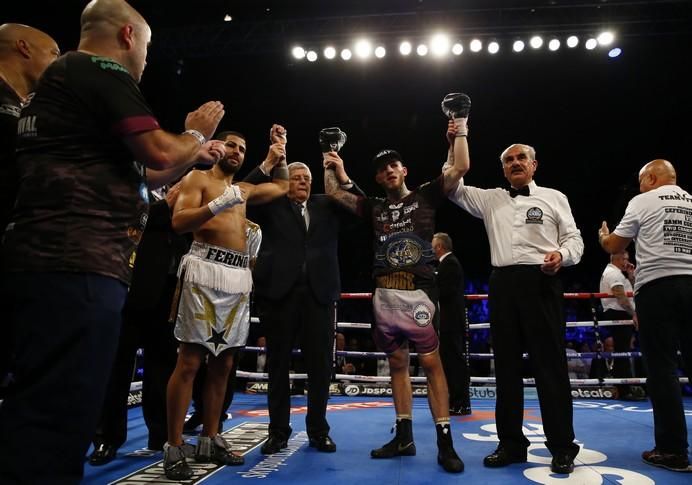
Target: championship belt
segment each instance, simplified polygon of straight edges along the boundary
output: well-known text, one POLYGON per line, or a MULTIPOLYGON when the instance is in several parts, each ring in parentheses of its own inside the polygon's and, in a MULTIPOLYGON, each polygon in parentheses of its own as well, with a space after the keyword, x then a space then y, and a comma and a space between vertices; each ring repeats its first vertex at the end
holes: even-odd
POLYGON ((393 235, 381 244, 376 252, 374 264, 375 268, 403 269, 428 264, 434 260, 434 253, 430 241, 426 241, 414 234, 410 233, 400 233, 393 235))

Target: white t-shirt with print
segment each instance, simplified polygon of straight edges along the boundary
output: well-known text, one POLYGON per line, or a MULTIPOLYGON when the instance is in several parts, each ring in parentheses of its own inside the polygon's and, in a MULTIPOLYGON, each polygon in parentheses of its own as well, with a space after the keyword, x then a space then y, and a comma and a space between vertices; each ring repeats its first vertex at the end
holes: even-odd
POLYGON ((635 276, 635 293, 647 283, 663 277, 677 275, 692 275, 692 196, 686 191, 675 185, 664 185, 648 192, 638 195, 631 200, 622 219, 613 233, 624 238, 635 238, 637 266, 635 276))

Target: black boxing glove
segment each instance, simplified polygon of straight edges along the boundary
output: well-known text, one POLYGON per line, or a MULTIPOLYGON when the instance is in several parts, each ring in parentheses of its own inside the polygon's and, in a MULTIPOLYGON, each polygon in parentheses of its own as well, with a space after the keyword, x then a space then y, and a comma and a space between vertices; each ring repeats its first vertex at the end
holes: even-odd
POLYGON ((338 152, 344 145, 347 139, 347 134, 337 127, 323 128, 319 134, 319 141, 322 153, 332 152, 330 151, 338 152))
POLYGON ((457 137, 461 136, 465 136, 468 134, 467 121, 470 111, 471 103, 469 96, 463 93, 449 93, 443 98, 441 105, 443 113, 449 118, 454 120, 457 130, 457 137))

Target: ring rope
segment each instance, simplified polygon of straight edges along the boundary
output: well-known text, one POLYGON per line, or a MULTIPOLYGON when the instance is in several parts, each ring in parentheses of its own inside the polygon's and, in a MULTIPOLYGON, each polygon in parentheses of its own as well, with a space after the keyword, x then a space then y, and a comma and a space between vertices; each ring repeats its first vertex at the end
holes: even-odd
MULTIPOLYGON (((636 351, 632 352, 588 352, 567 354, 567 359, 591 358, 591 359, 606 358, 622 358, 641 357, 643 353, 636 351)), ((336 356, 343 356, 359 358, 386 358, 387 354, 383 352, 353 351, 344 351, 336 351, 336 356)), ((486 360, 495 358, 493 353, 469 353, 469 356, 479 360, 486 360)), ((266 347, 245 346, 244 351, 258 353, 266 353, 266 347)), ((299 355, 302 353, 300 349, 294 349, 292 354, 299 355)), ((411 357, 417 357, 418 353, 412 352, 408 355, 411 357)), ((529 353, 523 353, 523 359, 528 359, 529 353)))
MULTIPOLYGON (((574 385, 597 385, 604 384, 608 385, 625 384, 646 384, 647 378, 606 378, 604 379, 570 379, 570 383, 574 385)), ((376 376, 341 374, 336 374, 337 380, 364 382, 390 382, 392 377, 386 376, 376 376)), ((239 377, 260 380, 268 380, 268 373, 256 372, 252 372, 237 370, 237 376, 239 377)), ((497 380, 493 377, 470 377, 472 383, 494 384, 497 380)), ((303 373, 291 373, 288 378, 295 380, 307 380, 307 374, 303 373)), ((426 383, 428 378, 421 376, 411 376, 411 383, 426 383)), ((535 379, 531 378, 524 378, 523 383, 527 385, 535 385, 535 379)), ((689 379, 684 377, 679 377, 679 383, 689 383, 689 379)))
MULTIPOLYGON (((581 292, 577 293, 571 292, 573 293, 563 293, 564 299, 589 299, 594 298, 598 299, 605 298, 617 298, 613 294, 601 292, 581 292)), ((341 293, 341 299, 367 299, 372 298, 372 293, 368 292, 366 293, 363 292, 359 293, 341 293)), ((484 300, 488 299, 488 294, 468 294, 464 296, 466 300, 484 300)), ((626 292, 626 297, 633 297, 633 292, 626 292)))
MULTIPOLYGON (((355 329, 372 329, 372 324, 364 322, 338 322, 338 328, 355 329)), ((608 326, 633 325, 633 320, 604 320, 598 322, 598 326, 608 326)), ((595 326, 594 321, 577 321, 573 322, 566 322, 566 328, 581 327, 588 327, 595 326)), ((490 328, 490 322, 485 322, 483 323, 469 324, 469 329, 472 330, 490 328)), ((260 319, 257 317, 251 317, 251 323, 259 323, 260 319)))

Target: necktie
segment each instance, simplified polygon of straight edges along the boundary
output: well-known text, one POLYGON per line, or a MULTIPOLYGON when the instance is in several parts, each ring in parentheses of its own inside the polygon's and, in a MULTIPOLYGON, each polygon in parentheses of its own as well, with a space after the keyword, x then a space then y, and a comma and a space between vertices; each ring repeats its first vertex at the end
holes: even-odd
POLYGON ((309 214, 306 207, 306 202, 302 202, 304 203, 298 203, 298 204, 302 218, 303 217, 305 224, 306 229, 310 228, 309 227, 309 214))
POLYGON ((512 187, 510 187, 509 192, 510 197, 514 198, 518 195, 525 196, 529 196, 530 194, 529 186, 528 185, 518 189, 516 189, 512 187))

